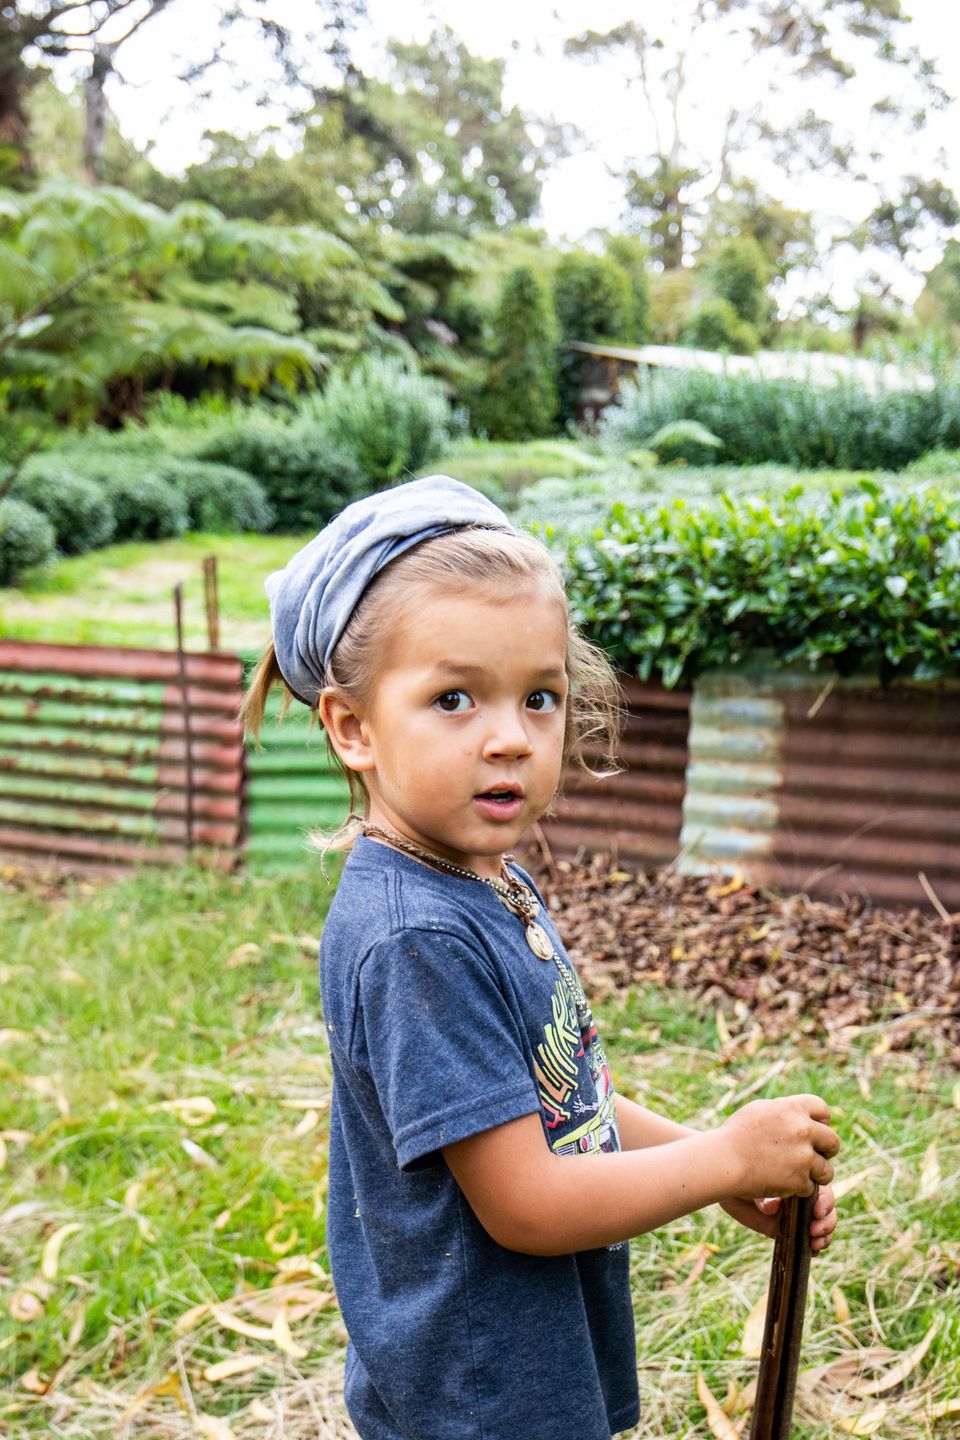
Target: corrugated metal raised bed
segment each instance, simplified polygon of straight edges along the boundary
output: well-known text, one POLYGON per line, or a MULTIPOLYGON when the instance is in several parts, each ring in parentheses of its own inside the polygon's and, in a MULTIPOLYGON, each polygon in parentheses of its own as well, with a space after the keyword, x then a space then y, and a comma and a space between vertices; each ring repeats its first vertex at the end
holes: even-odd
POLYGON ((622 772, 597 781, 580 770, 570 770, 564 777, 563 794, 552 816, 542 822, 543 833, 553 854, 566 856, 614 849, 621 859, 652 865, 672 860, 679 849, 686 766, 690 692, 663 689, 658 683, 646 684, 621 676, 625 705, 625 720, 621 749, 622 772))
POLYGON ((886 690, 857 678, 828 681, 805 670, 760 670, 706 674, 696 682, 692 705, 680 868, 689 873, 740 868, 749 879, 790 890, 824 894, 865 894, 880 902, 928 905, 931 891, 948 911, 960 911, 960 686, 948 683, 899 684, 886 690))
POLYGON ((275 692, 268 702, 266 717, 260 738, 262 749, 247 744, 247 799, 248 833, 245 852, 251 864, 260 870, 298 862, 308 854, 308 833, 314 830, 332 830, 347 816, 349 800, 348 784, 329 758, 324 730, 317 724, 310 726, 310 712, 297 702, 292 703, 285 718, 279 724, 280 698, 275 692))
POLYGON ((55 645, 0 639, 0 850, 15 855, 107 866, 141 863, 175 864, 191 852, 204 863, 233 868, 242 832, 244 749, 236 715, 242 694, 242 664, 237 656, 112 647, 55 645))

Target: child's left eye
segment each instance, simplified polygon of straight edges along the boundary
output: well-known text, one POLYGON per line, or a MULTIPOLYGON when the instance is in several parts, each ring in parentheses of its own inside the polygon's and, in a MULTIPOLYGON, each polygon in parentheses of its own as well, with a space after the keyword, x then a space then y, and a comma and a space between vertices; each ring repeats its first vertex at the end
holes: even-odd
POLYGON ((527 707, 540 713, 547 713, 557 710, 559 703, 559 698, 556 693, 548 690, 539 690, 532 693, 527 700, 527 707))
POLYGON ((453 690, 440 694, 433 703, 445 713, 461 713, 467 709, 471 703, 469 695, 461 690, 453 690))

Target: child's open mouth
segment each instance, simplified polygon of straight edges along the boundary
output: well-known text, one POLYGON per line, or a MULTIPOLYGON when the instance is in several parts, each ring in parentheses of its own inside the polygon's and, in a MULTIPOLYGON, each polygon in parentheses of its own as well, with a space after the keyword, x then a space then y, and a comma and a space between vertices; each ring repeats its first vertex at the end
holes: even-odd
POLYGON ((509 788, 495 788, 475 796, 475 802, 487 817, 497 820, 512 820, 521 811, 523 801, 520 790, 509 788))

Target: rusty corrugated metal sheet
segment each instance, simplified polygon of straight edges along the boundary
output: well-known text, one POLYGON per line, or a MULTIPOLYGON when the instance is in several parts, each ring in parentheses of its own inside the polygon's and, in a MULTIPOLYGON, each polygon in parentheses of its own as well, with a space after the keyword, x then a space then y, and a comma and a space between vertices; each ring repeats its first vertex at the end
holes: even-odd
POLYGON ((552 854, 571 857, 577 853, 615 849, 621 859, 652 865, 673 859, 679 848, 689 721, 690 692, 663 689, 662 685, 643 683, 621 676, 625 705, 625 722, 621 747, 621 773, 599 780, 573 768, 564 776, 563 795, 552 818, 542 821, 542 829, 552 854))
POLYGON ((812 680, 808 671, 781 671, 704 675, 696 684, 691 713, 690 754, 680 867, 690 873, 740 867, 750 879, 790 890, 826 895, 861 893, 880 903, 929 905, 920 872, 949 911, 960 911, 960 687, 949 684, 898 685, 886 690, 855 679, 812 680))
POLYGON ((244 748, 236 714, 242 695, 242 661, 228 654, 185 654, 185 683, 181 683, 178 652, 114 647, 53 645, 0 639, 0 850, 20 856, 112 867, 134 863, 177 863, 190 851, 205 863, 232 869, 238 857, 243 825, 244 748))

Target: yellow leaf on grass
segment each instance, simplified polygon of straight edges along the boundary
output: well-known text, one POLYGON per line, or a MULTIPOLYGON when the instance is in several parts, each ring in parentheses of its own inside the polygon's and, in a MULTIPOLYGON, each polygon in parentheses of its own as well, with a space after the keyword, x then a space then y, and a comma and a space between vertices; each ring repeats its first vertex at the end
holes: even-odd
POLYGON ((866 1179, 878 1172, 881 1168, 880 1164, 875 1164, 834 1183, 833 1187, 835 1200, 839 1200, 854 1190, 866 1179))
POLYGON ((0 1028, 0 1048, 9 1044, 15 1044, 27 1042, 32 1038, 29 1032, 14 1028, 0 1028))
POLYGON ((225 1419, 203 1414, 198 1412, 193 1419, 197 1433, 205 1440, 235 1440, 235 1433, 225 1419))
POLYGON ((7 1152, 6 1143, 2 1136, 0 1136, 0 1171, 5 1168, 7 1160, 7 1152))
POLYGON ((238 1354, 208 1366, 203 1371, 203 1378, 208 1381, 214 1383, 246 1373, 258 1368, 265 1362, 265 1357, 252 1354, 238 1354))
POLYGON ((184 1335, 194 1328, 199 1321, 212 1309, 208 1303, 204 1303, 193 1306, 185 1312, 174 1322, 173 1331, 174 1335, 178 1337, 184 1335))
POLYGON ((259 1397, 255 1397, 251 1402, 248 1408, 250 1416, 255 1419, 265 1422, 272 1422, 277 1418, 275 1411, 271 1410, 259 1397))
POLYGON ((299 1241, 299 1233, 296 1226, 292 1226, 288 1234, 284 1239, 280 1239, 280 1233, 283 1227, 283 1222, 277 1222, 265 1232, 265 1239, 273 1254, 280 1256, 288 1254, 299 1241))
POLYGON ((928 1351, 939 1328, 939 1320, 935 1320, 922 1340, 905 1352, 897 1363, 874 1380, 861 1382, 849 1387, 855 1395, 867 1397, 883 1393, 901 1383, 920 1363, 928 1351))
POLYGON ((89 988, 90 982, 86 977, 74 969, 68 966, 61 966, 56 972, 56 977, 64 983, 81 988, 89 988))
POLYGON ((298 1255, 288 1255, 278 1259, 276 1266, 278 1275, 272 1283, 289 1283, 296 1277, 303 1275, 310 1275, 316 1278, 327 1279, 326 1273, 311 1255, 300 1254, 298 1255))
POLYGON ((44 1312, 44 1301, 30 1289, 23 1288, 14 1292, 8 1303, 8 1309, 12 1318, 20 1323, 29 1324, 39 1318, 44 1312))
POLYGON ((830 1293, 836 1319, 839 1324, 845 1324, 851 1320, 851 1314, 849 1304, 843 1291, 839 1286, 834 1286, 830 1293))
POLYGON ((727 1416, 710 1390, 702 1374, 698 1373, 696 1385, 698 1396, 706 1411, 708 1424, 716 1440, 739 1440, 742 1425, 734 1422, 727 1416))
POLYGON ((58 1271, 60 1251, 65 1240, 72 1234, 79 1232, 83 1227, 78 1223, 70 1223, 59 1228, 49 1237, 43 1248, 41 1264, 41 1272, 46 1279, 55 1280, 58 1271))
POLYGON ((837 1422, 841 1429, 854 1436, 868 1436, 874 1434, 882 1425, 886 1416, 887 1408, 885 1402, 881 1402, 876 1406, 858 1414, 839 1417, 837 1422))
POLYGON ((765 1290, 753 1306, 745 1322, 741 1343, 741 1348, 744 1355, 749 1358, 756 1359, 760 1357, 762 1350, 768 1298, 765 1290))
POLYGON ((216 1114, 216 1105, 205 1095, 178 1098, 153 1105, 148 1108, 152 1112, 162 1111, 174 1114, 181 1122, 190 1126, 197 1126, 205 1124, 216 1114))
POLYGON ((960 1080, 953 1086, 952 1097, 952 1103, 955 1109, 960 1110, 960 1080))
POLYGON ((938 1140, 934 1139, 927 1148, 921 1165, 919 1195, 920 1200, 931 1199, 939 1188, 941 1181, 938 1140))
POLYGON ((255 942, 244 942, 236 948, 226 960, 225 967, 229 969, 256 962, 261 958, 263 953, 261 947, 255 942))
POLYGON ((288 1319, 285 1311, 281 1311, 275 1316, 271 1329, 274 1344, 284 1353, 297 1360, 305 1359, 310 1351, 293 1340, 288 1319))
POLYGON ((927 1409, 924 1416, 928 1421, 934 1421, 955 1414, 960 1414, 960 1397, 953 1397, 940 1402, 937 1402, 927 1409))
POLYGON ((186 1136, 180 1140, 181 1147, 195 1165, 202 1168, 214 1168, 220 1163, 198 1144, 186 1136))
POLYGON ((182 1410, 188 1409, 183 1397, 180 1377, 175 1373, 169 1372, 163 1381, 142 1391, 129 1402, 120 1418, 119 1427, 121 1434, 134 1415, 144 1408, 154 1397, 173 1396, 182 1410))
POLYGON ((66 1347, 68 1352, 73 1350, 80 1343, 85 1327, 86 1303, 79 1303, 68 1334, 66 1347))
POLYGON ((311 1108, 305 1112, 302 1118, 294 1129, 293 1134, 294 1138, 299 1138, 311 1132, 317 1127, 320 1117, 319 1112, 315 1109, 311 1108))
POLYGON ((715 1016, 715 1021, 716 1029, 719 1041, 722 1048, 729 1048, 732 1039, 728 1024, 725 1016, 722 1011, 718 1010, 715 1016))
POLYGON ((43 1380, 36 1368, 32 1368, 20 1377, 20 1386, 32 1394, 45 1395, 51 1386, 51 1380, 43 1380))
POLYGON ((211 1306, 211 1314, 222 1327, 247 1338, 269 1341, 273 1341, 274 1337, 272 1329, 262 1326, 255 1325, 234 1316, 219 1306, 211 1306))

